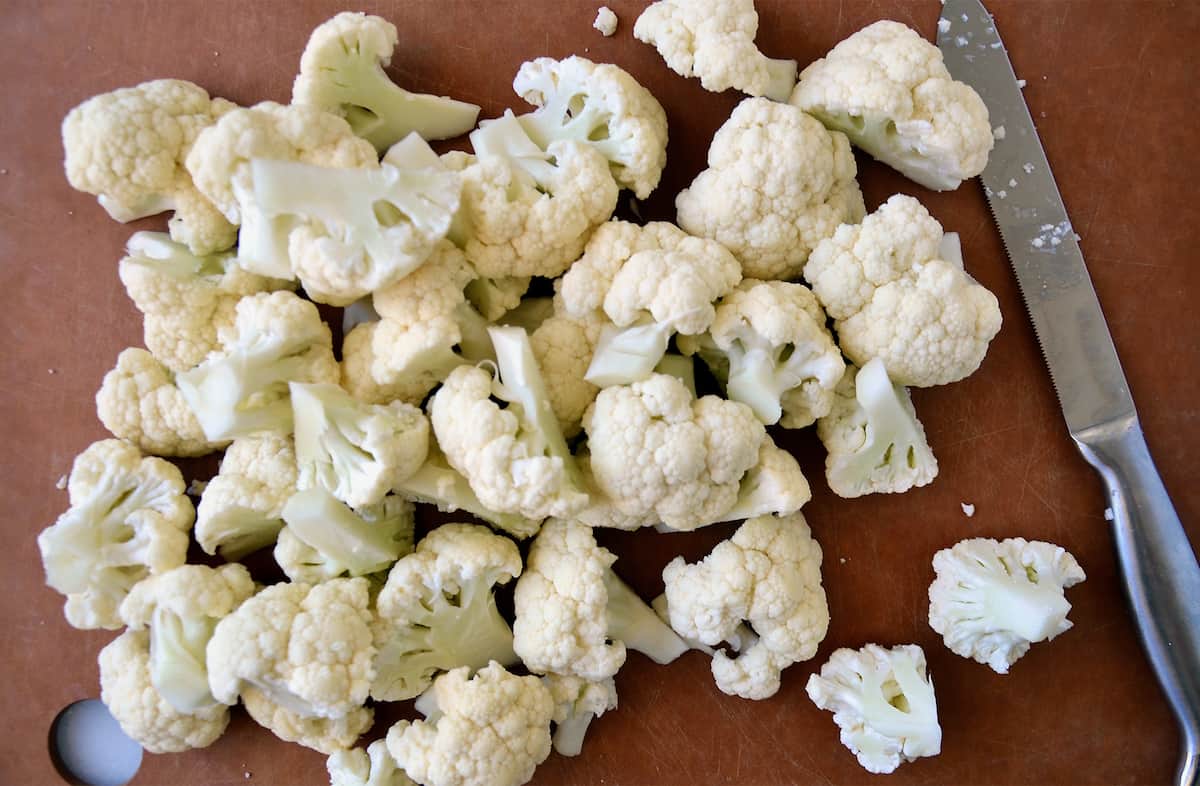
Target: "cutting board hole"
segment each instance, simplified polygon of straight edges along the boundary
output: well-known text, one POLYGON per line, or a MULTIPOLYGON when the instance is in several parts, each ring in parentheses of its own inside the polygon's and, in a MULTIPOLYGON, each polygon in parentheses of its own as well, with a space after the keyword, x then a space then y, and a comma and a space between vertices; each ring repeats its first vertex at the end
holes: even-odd
POLYGON ((54 719, 49 731, 49 750, 51 758, 60 775, 73 786, 124 786, 135 776, 141 764, 143 752, 141 747, 124 733, 105 705, 99 699, 86 699, 69 704, 54 719))

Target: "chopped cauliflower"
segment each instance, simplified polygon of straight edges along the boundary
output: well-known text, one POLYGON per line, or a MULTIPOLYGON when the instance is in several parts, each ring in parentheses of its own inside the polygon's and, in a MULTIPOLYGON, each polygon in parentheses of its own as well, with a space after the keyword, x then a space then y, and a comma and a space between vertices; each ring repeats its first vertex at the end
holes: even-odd
POLYGON ((964 540, 935 554, 932 563, 937 576, 929 589, 931 627, 943 637, 947 647, 957 654, 988 665, 997 673, 1006 674, 1013 663, 1027 652, 1031 644, 1052 639, 1073 626, 1067 618, 1071 605, 1065 598, 1064 589, 1082 582, 1086 576, 1074 557, 1064 549, 1051 543, 1014 538, 1001 541, 979 538, 964 540))
POLYGON ((260 432, 234 441, 223 455, 218 474, 209 481, 203 490, 196 514, 195 538, 203 550, 210 555, 218 553, 227 560, 236 560, 275 541, 282 525, 282 511, 286 502, 296 491, 298 473, 294 448, 290 438, 274 432, 260 432))
POLYGON ((365 750, 361 748, 335 751, 327 760, 326 766, 330 781, 330 786, 415 786, 412 782, 398 766, 388 750, 384 739, 379 739, 370 743, 365 750))
POLYGON ((564 436, 569 439, 580 433, 582 417, 599 392, 599 387, 584 378, 607 321, 600 314, 579 318, 557 311, 533 328, 530 338, 531 347, 542 374, 547 396, 564 436))
POLYGON ((866 211, 856 179, 856 167, 849 143, 843 133, 827 131, 818 121, 791 106, 760 98, 743 99, 714 136, 708 152, 707 166, 676 199, 678 225, 692 235, 714 239, 724 245, 742 264, 744 277, 760 279, 790 279, 798 277, 811 251, 843 223, 859 221, 866 211))
POLYGON ((576 756, 581 753, 583 741, 591 721, 608 711, 617 709, 618 701, 614 680, 610 677, 597 682, 591 682, 578 677, 550 674, 543 677, 543 682, 549 690, 555 703, 554 720, 556 727, 552 739, 554 750, 562 756, 576 756))
POLYGON ((344 715, 335 718, 311 717, 300 714, 274 701, 268 692, 255 687, 245 686, 241 694, 242 702, 248 715, 257 723, 270 731, 282 740, 295 743, 328 755, 352 747, 360 736, 370 729, 373 721, 373 709, 369 707, 356 707, 344 715))
POLYGON ((413 551, 415 525, 413 504, 398 496, 390 494, 378 502, 352 510, 319 486, 291 495, 280 514, 287 525, 279 532, 273 554, 277 563, 291 581, 316 584, 343 576, 373 576, 387 569, 400 557, 413 551))
POLYGON ((617 16, 608 6, 601 6, 597 11, 593 24, 593 28, 600 32, 604 37, 610 37, 615 34, 619 21, 617 16))

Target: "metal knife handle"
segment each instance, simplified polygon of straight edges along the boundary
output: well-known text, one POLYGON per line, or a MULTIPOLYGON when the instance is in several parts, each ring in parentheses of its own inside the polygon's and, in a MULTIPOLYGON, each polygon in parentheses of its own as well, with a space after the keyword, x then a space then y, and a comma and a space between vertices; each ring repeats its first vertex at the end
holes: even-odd
POLYGON ((1195 786, 1200 768, 1200 569, 1184 529, 1154 465, 1136 415, 1122 421, 1097 427, 1077 436, 1076 441, 1085 458, 1098 470, 1107 488, 1119 563, 1138 629, 1151 664, 1179 722, 1182 736, 1182 752, 1175 783, 1179 786, 1195 786))

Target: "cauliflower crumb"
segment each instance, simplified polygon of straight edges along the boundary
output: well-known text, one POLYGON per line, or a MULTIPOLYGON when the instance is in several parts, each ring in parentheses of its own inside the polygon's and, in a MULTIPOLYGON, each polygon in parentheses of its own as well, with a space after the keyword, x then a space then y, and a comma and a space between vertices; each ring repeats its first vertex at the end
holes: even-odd
POLYGON ((593 25, 594 28, 606 37, 610 37, 615 33, 618 23, 618 18, 614 12, 606 6, 601 6, 598 10, 593 25))
POLYGON ((208 485, 208 482, 195 479, 193 479, 190 483, 186 490, 186 495, 194 497, 200 497, 208 485))
POLYGON ((0 168, 0 175, 7 175, 9 171, 7 168, 0 168))
POLYGON ((1022 89, 1025 88, 1026 84, 1027 84, 1026 80, 1022 79, 1018 79, 1017 82, 1017 86, 1022 89))
POLYGON ((1002 200, 1007 198, 1007 191, 1005 190, 1001 190, 997 192, 997 196, 1002 200))
POLYGON ((56 369, 52 368, 50 368, 46 371, 49 375, 53 375, 57 373, 56 369))
POLYGON ((1022 168, 1025 173, 1029 174, 1033 172, 1035 168, 1032 163, 1026 162, 1022 168))
POLYGON ((938 21, 938 32, 945 34, 951 29, 952 25, 951 21, 943 18, 938 21))
POLYGON ((956 46, 961 47, 967 46, 968 41, 968 37, 960 35, 955 38, 955 42, 956 46))
POLYGON ((1010 188, 1014 188, 1017 186, 1017 182, 1015 178, 1011 179, 1008 184, 1010 188))
POLYGON ((1111 507, 1107 507, 1104 512, 1104 517, 1106 521, 1113 521, 1115 517, 1114 511, 1111 507))
POLYGON ((843 557, 839 558, 839 564, 844 564, 847 562, 847 558, 843 557))
POLYGON ((1002 125, 993 129, 993 138, 998 141, 1002 140, 1006 138, 1006 128, 1002 125))
POLYGON ((68 484, 68 477, 64 474, 56 481, 55 487, 59 490, 65 490, 68 484))
POLYGON ((971 518, 975 513, 975 505, 969 503, 963 502, 960 503, 962 511, 966 517, 971 518))

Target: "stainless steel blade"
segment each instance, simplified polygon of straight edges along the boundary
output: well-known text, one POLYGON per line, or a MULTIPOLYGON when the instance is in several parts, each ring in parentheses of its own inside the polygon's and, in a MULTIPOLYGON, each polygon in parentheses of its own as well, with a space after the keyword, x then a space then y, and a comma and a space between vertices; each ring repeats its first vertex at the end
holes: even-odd
POLYGON ((986 104, 998 139, 981 179, 1026 304, 1069 427, 1073 435, 1081 438, 1088 429, 1134 415, 1134 404, 1074 232, 1007 53, 991 17, 978 0, 945 0, 939 25, 938 44, 951 75, 975 88, 986 104))

